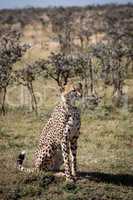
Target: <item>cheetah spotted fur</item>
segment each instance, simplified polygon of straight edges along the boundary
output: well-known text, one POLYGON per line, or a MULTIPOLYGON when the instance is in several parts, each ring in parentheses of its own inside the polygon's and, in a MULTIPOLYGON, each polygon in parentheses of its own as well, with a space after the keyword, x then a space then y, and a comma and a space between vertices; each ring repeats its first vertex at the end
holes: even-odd
MULTIPOLYGON (((66 86, 61 95, 61 100, 60 104, 56 106, 50 118, 42 131, 39 141, 38 147, 35 153, 34 158, 34 162, 33 160, 34 166, 32 170, 31 168, 31 171, 38 170, 58 170, 63 161, 64 162, 65 174, 67 180, 73 180, 74 177, 76 177, 77 167, 76 157, 77 151, 77 141, 79 137, 80 131, 80 111, 75 105, 75 100, 82 96, 82 86, 79 82, 79 84, 75 86, 66 86)), ((27 169, 23 167, 23 162, 24 154, 26 153, 21 153, 18 159, 17 165, 20 170, 25 170, 27 169)))

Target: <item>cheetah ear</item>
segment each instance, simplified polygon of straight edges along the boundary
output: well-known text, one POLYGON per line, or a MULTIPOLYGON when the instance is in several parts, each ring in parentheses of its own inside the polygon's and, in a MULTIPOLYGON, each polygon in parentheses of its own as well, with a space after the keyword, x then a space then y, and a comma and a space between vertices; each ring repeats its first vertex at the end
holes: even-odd
POLYGON ((61 87, 59 87, 60 92, 63 93, 65 91, 65 87, 63 86, 61 87))
POLYGON ((69 80, 67 84, 68 87, 71 88, 73 87, 74 89, 74 84, 73 80, 69 79, 69 80))
POLYGON ((70 81, 68 77, 67 79, 68 80, 64 82, 60 82, 59 85, 59 89, 61 93, 65 92, 66 87, 68 86, 70 81))
POLYGON ((80 82, 78 83, 75 85, 74 84, 74 89, 80 91, 82 90, 82 83, 80 82))
POLYGON ((73 83, 72 80, 68 79, 66 83, 62 84, 59 85, 59 89, 61 93, 65 92, 69 87, 70 89, 70 85, 72 88, 73 83))

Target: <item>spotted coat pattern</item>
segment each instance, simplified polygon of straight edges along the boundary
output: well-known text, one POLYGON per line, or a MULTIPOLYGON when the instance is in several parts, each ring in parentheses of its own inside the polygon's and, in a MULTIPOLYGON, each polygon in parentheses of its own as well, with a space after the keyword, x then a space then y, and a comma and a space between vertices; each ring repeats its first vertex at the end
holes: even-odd
POLYGON ((64 100, 58 105, 57 105, 52 114, 50 118, 42 131, 39 141, 38 147, 35 153, 34 158, 34 169, 45 170, 57 170, 60 166, 62 164, 62 160, 64 163, 65 173, 66 179, 71 179, 76 176, 77 166, 76 160, 77 148, 77 142, 79 135, 80 131, 80 112, 78 108, 74 105, 71 103, 76 101, 75 100, 79 93, 77 90, 73 89, 64 95, 63 98, 64 100))
MULTIPOLYGON (((67 111, 63 104, 59 104, 55 109, 46 125, 43 130, 40 137, 38 148, 35 154, 35 160, 34 162, 35 168, 50 170, 50 168, 54 170, 57 170, 59 166, 58 167, 59 163, 55 163, 58 158, 59 152, 62 151, 61 157, 63 154, 63 157, 65 168, 66 177, 70 179, 71 175, 76 176, 76 162, 77 144, 77 140, 79 136, 80 122, 80 114, 79 110, 75 107, 69 106, 68 110, 67 111), (69 154, 71 154, 71 163, 72 169, 70 169, 70 160, 69 162, 70 157, 69 154)), ((60 162, 62 163, 62 158, 60 158, 60 162)))

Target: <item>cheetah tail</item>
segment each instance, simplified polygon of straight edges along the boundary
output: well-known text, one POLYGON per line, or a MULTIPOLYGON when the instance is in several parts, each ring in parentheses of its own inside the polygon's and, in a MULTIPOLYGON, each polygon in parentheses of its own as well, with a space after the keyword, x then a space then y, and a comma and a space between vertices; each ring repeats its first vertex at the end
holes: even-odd
POLYGON ((16 162, 17 169, 20 169, 18 170, 23 171, 24 167, 23 169, 23 163, 25 159, 26 155, 26 153, 27 152, 23 151, 18 155, 17 160, 17 164, 16 162))

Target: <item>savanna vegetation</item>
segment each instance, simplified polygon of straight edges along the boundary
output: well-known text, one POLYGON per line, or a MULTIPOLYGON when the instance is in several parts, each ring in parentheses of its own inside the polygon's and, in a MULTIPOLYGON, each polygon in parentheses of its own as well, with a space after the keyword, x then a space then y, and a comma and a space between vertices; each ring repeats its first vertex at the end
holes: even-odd
POLYGON ((21 199, 28 200, 39 199, 96 200, 116 199, 129 200, 133 200, 133 90, 132 86, 133 82, 133 4, 126 5, 114 5, 61 8, 31 8, 16 10, 0 10, 0 199, 5 200, 14 200, 21 199), (49 173, 41 172, 37 174, 25 174, 16 170, 16 160, 18 153, 22 150, 26 150, 28 155, 25 165, 32 166, 32 156, 36 148, 40 133, 55 106, 60 100, 60 93, 59 89, 70 81, 83 83, 83 101, 77 102, 77 106, 81 108, 82 118, 81 134, 78 145, 78 162, 79 176, 78 181, 74 184, 69 184, 65 182, 63 177, 55 177, 53 173, 49 173))

